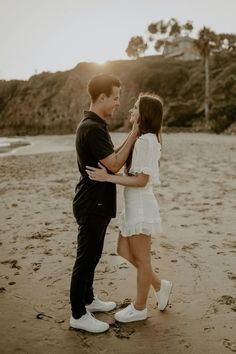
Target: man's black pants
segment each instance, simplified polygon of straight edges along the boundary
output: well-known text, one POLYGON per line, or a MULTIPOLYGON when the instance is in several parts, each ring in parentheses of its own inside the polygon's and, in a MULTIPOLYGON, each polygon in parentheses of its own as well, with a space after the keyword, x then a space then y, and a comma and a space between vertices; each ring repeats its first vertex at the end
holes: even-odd
POLYGON ((87 215, 80 217, 77 221, 79 226, 78 229, 78 240, 76 260, 73 269, 71 281, 70 296, 72 315, 76 320, 86 313, 85 305, 91 303, 94 299, 93 286, 94 272, 102 253, 106 230, 111 218, 109 217, 97 215, 87 215))

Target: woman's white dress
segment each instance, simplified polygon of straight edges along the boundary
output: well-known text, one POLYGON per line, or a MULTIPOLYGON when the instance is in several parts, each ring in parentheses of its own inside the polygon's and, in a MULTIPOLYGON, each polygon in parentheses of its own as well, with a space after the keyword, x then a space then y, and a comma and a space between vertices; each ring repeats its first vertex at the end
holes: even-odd
POLYGON ((156 134, 148 133, 140 136, 137 140, 134 147, 131 166, 129 173, 133 174, 142 173, 149 175, 149 179, 147 185, 144 187, 124 187, 124 193, 125 207, 119 219, 119 227, 121 234, 125 237, 140 234, 155 235, 161 232, 161 221, 158 203, 153 191, 153 186, 159 184, 159 161, 161 154, 161 146, 157 139, 156 134))

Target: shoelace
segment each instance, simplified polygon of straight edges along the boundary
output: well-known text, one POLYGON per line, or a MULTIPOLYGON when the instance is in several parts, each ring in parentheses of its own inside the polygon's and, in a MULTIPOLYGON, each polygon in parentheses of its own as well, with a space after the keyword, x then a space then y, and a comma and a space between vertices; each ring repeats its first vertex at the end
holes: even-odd
POLYGON ((95 317, 91 312, 87 311, 87 313, 89 316, 97 321, 98 321, 95 317))
POLYGON ((131 315, 135 313, 131 310, 129 310, 128 315, 131 315))
POLYGON ((89 317, 92 317, 92 313, 91 312, 87 310, 86 312, 89 317))
POLYGON ((130 315, 134 314, 135 311, 133 310, 136 310, 130 307, 129 308, 127 312, 128 315, 130 315))

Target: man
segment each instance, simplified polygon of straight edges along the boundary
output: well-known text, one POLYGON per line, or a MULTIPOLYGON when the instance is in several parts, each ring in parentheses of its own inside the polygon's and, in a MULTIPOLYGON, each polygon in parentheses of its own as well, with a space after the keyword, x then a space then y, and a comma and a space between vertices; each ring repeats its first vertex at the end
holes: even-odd
POLYGON ((93 287, 94 272, 102 253, 105 234, 108 225, 110 221, 116 214, 116 188, 115 184, 104 182, 102 183, 90 180, 86 172, 86 166, 92 166, 97 167, 99 163, 106 167, 109 173, 115 173, 119 171, 126 161, 132 148, 137 136, 137 126, 134 125, 131 132, 128 137, 118 149, 114 149, 107 127, 107 123, 112 116, 114 111, 120 104, 120 81, 111 75, 101 74, 94 77, 88 84, 88 92, 91 99, 91 103, 89 111, 84 111, 84 117, 78 127, 76 134, 76 142, 77 160, 81 177, 76 189, 76 193, 73 202, 73 212, 79 226, 78 238, 77 255, 72 274, 70 293, 72 315, 70 321, 70 326, 74 328, 85 330, 89 332, 98 333, 108 330, 109 326, 107 323, 97 320, 91 315, 91 312, 104 311, 112 311, 117 305, 113 302, 105 302, 94 296, 93 287))

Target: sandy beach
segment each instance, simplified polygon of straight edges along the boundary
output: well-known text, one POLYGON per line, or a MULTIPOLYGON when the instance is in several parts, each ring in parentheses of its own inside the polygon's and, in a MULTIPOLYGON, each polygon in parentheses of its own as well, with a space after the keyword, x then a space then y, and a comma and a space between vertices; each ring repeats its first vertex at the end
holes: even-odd
MULTIPOLYGON (((151 289, 148 303, 149 319, 143 322, 126 324, 120 324, 114 321, 114 312, 95 315, 111 324, 108 333, 95 335, 69 329, 70 306, 69 301, 70 277, 75 258, 77 230, 72 213, 72 199, 79 176, 77 169, 73 135, 63 136, 26 138, 33 144, 0 155, 0 230, 0 261, 1 265, 0 282, 0 353, 5 354, 9 353, 50 354, 177 354, 229 354, 236 351, 236 261, 236 241, 235 237, 236 223, 236 136, 182 133, 164 134, 163 140, 164 144, 161 162, 161 186, 155 189, 160 206, 163 223, 163 234, 152 242, 153 267, 162 279, 170 279, 174 285, 168 309, 162 313, 157 310, 154 294, 151 289)), ((116 253, 117 219, 112 219, 106 236, 104 251, 95 276, 95 291, 103 299, 116 301, 119 309, 135 297, 135 270, 116 253)), ((118 187, 118 215, 123 208, 122 187, 118 187)), ((125 137, 125 133, 112 133, 115 145, 125 137)))

